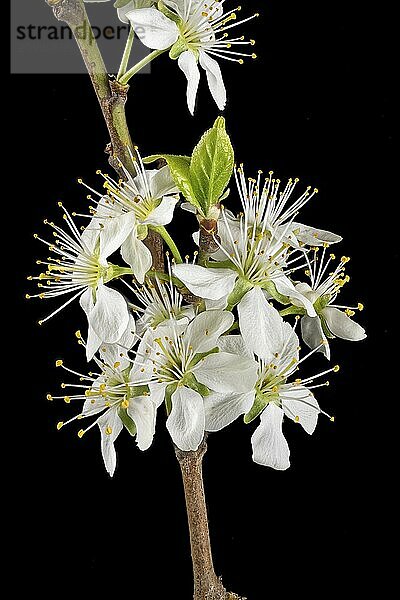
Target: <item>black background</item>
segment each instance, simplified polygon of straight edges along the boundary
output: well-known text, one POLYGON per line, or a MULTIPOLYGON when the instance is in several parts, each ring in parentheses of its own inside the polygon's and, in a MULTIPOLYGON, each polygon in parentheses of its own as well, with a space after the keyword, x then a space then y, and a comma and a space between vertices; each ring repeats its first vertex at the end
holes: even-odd
MULTIPOLYGON (((222 63, 229 100, 225 114, 238 161, 245 161, 250 172, 273 169, 279 177, 299 176, 304 185, 317 185, 321 194, 305 209, 302 221, 343 234, 345 241, 336 253, 350 255, 351 283, 343 294, 343 301, 364 301, 367 310, 357 316, 368 329, 369 339, 356 345, 338 340, 333 347, 333 360, 343 365, 339 374, 317 395, 322 407, 336 415, 335 425, 322 417, 312 438, 288 421, 284 427, 292 451, 292 466, 287 472, 277 472, 252 464, 250 438, 253 428, 238 422, 211 438, 204 468, 216 569, 230 589, 253 600, 304 593, 313 599, 332 593, 369 588, 384 548, 374 538, 382 530, 389 485, 383 475, 387 452, 384 430, 397 394, 395 381, 389 380, 390 345, 393 339, 390 293, 397 242, 392 145, 392 17, 382 2, 368 13, 364 3, 349 9, 349 2, 294 2, 253 0, 243 3, 243 14, 260 8, 261 18, 245 28, 257 41, 258 59, 242 65, 222 63)), ((9 261, 2 269, 15 276, 17 293, 10 307, 18 331, 12 336, 17 348, 9 362, 16 367, 13 386, 3 401, 12 404, 11 418, 2 426, 13 433, 5 452, 14 462, 10 480, 17 530, 14 562, 21 571, 14 581, 15 590, 33 589, 43 593, 72 590, 76 598, 91 592, 106 597, 190 599, 192 582, 189 545, 180 476, 161 410, 154 445, 143 454, 125 433, 117 440, 118 466, 113 481, 104 473, 97 430, 79 441, 73 425, 57 433, 54 423, 75 413, 73 406, 44 400, 47 391, 55 394, 62 376, 52 365, 61 356, 69 365, 85 369, 84 357, 75 343, 74 330, 86 327, 83 313, 74 305, 41 329, 34 322, 50 310, 49 304, 23 300, 36 257, 44 256, 42 246, 31 237, 34 231, 44 232, 43 217, 57 218, 57 199, 78 212, 86 200, 75 180, 78 176, 99 187, 96 168, 108 169, 103 149, 108 138, 89 82, 84 76, 14 76, 11 83, 16 131, 12 161, 13 181, 7 204, 11 209, 10 229, 17 228, 9 261)), ((143 155, 158 152, 189 153, 203 131, 211 125, 218 113, 203 78, 195 118, 190 117, 185 104, 185 78, 175 65, 162 56, 153 66, 152 74, 135 78, 126 110, 133 136, 143 155)), ((194 223, 185 213, 171 229, 189 252, 194 223)), ((306 373, 327 367, 322 357, 305 366, 306 373)), ((234 192, 226 205, 238 208, 234 192)))

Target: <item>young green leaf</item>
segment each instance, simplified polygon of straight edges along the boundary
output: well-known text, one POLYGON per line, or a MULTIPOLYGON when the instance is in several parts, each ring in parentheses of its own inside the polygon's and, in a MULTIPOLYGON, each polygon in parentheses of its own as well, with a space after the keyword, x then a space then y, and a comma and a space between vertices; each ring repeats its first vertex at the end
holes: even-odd
POLYGON ((190 165, 190 158, 186 156, 163 154, 158 154, 147 157, 143 159, 144 164, 148 164, 160 159, 164 159, 170 168, 171 174, 178 188, 188 202, 201 211, 202 209, 198 201, 197 200, 191 183, 189 171, 190 165))
POLYGON ((189 172, 191 184, 198 203, 201 207, 201 211, 206 218, 211 208, 219 202, 229 182, 232 175, 234 164, 234 153, 230 139, 225 129, 225 121, 223 117, 218 117, 213 127, 204 134, 194 150, 191 159, 189 172))

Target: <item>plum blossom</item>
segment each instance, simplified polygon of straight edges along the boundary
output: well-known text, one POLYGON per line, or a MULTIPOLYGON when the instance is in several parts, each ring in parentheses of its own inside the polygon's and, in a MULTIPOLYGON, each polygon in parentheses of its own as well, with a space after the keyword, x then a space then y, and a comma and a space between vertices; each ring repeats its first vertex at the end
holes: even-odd
POLYGON ((91 222, 101 228, 100 235, 101 243, 116 250, 120 248, 122 257, 131 268, 139 283, 143 283, 145 275, 152 265, 152 254, 143 241, 146 237, 148 232, 148 226, 163 226, 171 222, 175 206, 178 199, 178 190, 171 176, 169 167, 165 166, 160 169, 146 170, 139 153, 136 148, 138 158, 132 157, 137 175, 133 177, 125 168, 126 181, 116 181, 106 174, 101 173, 105 180, 104 186, 107 190, 107 195, 101 194, 90 188, 80 180, 80 182, 98 197, 99 201, 89 198, 98 205, 93 210, 94 215, 91 222))
MULTIPOLYGON (((94 421, 85 429, 80 429, 77 435, 81 438, 96 425, 100 428, 102 457, 107 471, 112 477, 116 467, 116 454, 114 443, 124 427, 134 436, 139 449, 143 451, 149 448, 152 442, 155 431, 157 405, 149 394, 145 381, 141 382, 139 378, 133 374, 132 361, 125 356, 114 362, 109 362, 110 354, 106 360, 94 359, 101 374, 90 373, 86 375, 75 371, 65 366, 62 360, 56 361, 56 366, 61 367, 67 372, 79 377, 80 384, 74 384, 63 383, 62 388, 67 390, 70 386, 73 390, 80 389, 78 393, 61 396, 47 396, 49 400, 64 398, 65 403, 78 402, 83 402, 83 409, 72 418, 64 422, 60 421, 57 425, 58 430, 76 420, 85 418, 96 417, 94 421)), ((76 334, 80 339, 80 332, 76 334)))
POLYGON ((200 78, 199 64, 206 73, 208 85, 213 98, 219 109, 223 110, 226 103, 226 91, 219 64, 213 57, 221 58, 242 64, 245 57, 257 58, 254 53, 239 52, 234 49, 238 46, 254 46, 254 40, 246 40, 242 37, 229 37, 227 31, 254 18, 257 14, 236 22, 239 7, 224 13, 223 3, 218 0, 207 2, 203 0, 165 0, 164 7, 158 6, 162 11, 153 8, 133 10, 125 14, 133 28, 141 32, 140 37, 143 44, 152 49, 160 51, 170 49, 170 58, 178 60, 178 65, 187 78, 187 101, 189 110, 193 115, 200 78))
POLYGON ((136 372, 139 378, 149 377, 150 396, 157 405, 166 399, 169 414, 166 425, 174 443, 183 451, 197 450, 203 438, 207 417, 205 405, 205 399, 210 392, 216 392, 222 396, 234 393, 246 393, 253 389, 257 376, 257 363, 251 358, 243 357, 230 352, 218 351, 218 338, 232 326, 234 319, 232 313, 220 310, 203 311, 187 324, 187 319, 171 320, 168 325, 157 327, 155 331, 149 330, 139 346, 135 360, 136 372))
POLYGON ((69 229, 69 233, 52 222, 44 221, 52 228, 54 238, 53 242, 48 242, 37 235, 33 236, 46 245, 53 255, 46 260, 38 260, 36 264, 45 265, 46 270, 37 276, 31 276, 27 279, 38 281, 39 293, 34 295, 27 294, 27 298, 36 297, 41 299, 56 298, 69 295, 69 299, 38 323, 41 324, 57 314, 74 300, 80 297, 80 304, 87 316, 89 329, 89 343, 87 347, 88 359, 92 357, 102 342, 114 344, 124 335, 129 325, 129 314, 126 300, 119 292, 105 285, 124 271, 107 262, 108 257, 115 251, 113 238, 99 240, 100 228, 89 227, 81 234, 67 210, 59 203, 64 212, 63 216, 69 229))
MULTIPOLYGON (((350 341, 360 341, 366 338, 366 333, 363 327, 358 324, 351 318, 357 310, 362 311, 364 307, 360 301, 355 307, 336 304, 337 296, 350 279, 345 273, 345 265, 350 261, 349 257, 343 256, 337 265, 332 271, 328 271, 336 257, 331 253, 326 257, 328 245, 324 244, 321 259, 318 258, 318 248, 315 248, 313 262, 309 261, 309 267, 306 272, 310 279, 310 283, 300 283, 296 284, 296 290, 304 295, 313 303, 317 314, 313 317, 304 314, 301 320, 302 339, 312 350, 319 346, 319 351, 323 353, 329 361, 330 357, 330 349, 328 340, 336 337, 350 341)), ((292 298, 293 305, 298 305, 297 300, 292 298)), ((303 310, 298 311, 303 314, 303 310)))
POLYGON ((258 328, 240 330, 242 334, 222 337, 219 342, 220 349, 226 349, 248 358, 255 354, 258 365, 257 380, 251 394, 236 395, 229 404, 217 394, 211 394, 205 398, 207 419, 206 430, 217 431, 229 424, 241 414, 246 414, 245 422, 250 423, 260 415, 260 423, 252 436, 253 460, 258 463, 279 470, 287 469, 290 465, 289 459, 290 451, 282 430, 284 416, 301 425, 310 436, 315 430, 319 414, 328 414, 321 410, 311 390, 326 385, 313 383, 319 378, 331 372, 337 372, 339 367, 335 366, 309 378, 291 380, 298 367, 313 352, 299 360, 299 340, 294 330, 267 301, 259 288, 254 288, 247 296, 247 309, 251 311, 257 308, 254 318, 258 328))
POLYGON ((219 245, 221 252, 218 259, 226 258, 209 264, 212 268, 191 264, 174 265, 173 272, 188 288, 193 293, 214 303, 209 305, 221 307, 232 306, 241 302, 249 290, 259 287, 285 297, 294 297, 310 316, 315 316, 315 310, 311 302, 300 292, 296 290, 288 275, 307 265, 304 258, 306 251, 300 248, 291 248, 287 242, 283 241, 285 230, 281 232, 278 238, 270 236, 264 228, 259 229, 255 221, 250 225, 249 213, 245 211, 237 221, 222 209, 222 218, 224 226, 219 232, 220 238, 219 245))

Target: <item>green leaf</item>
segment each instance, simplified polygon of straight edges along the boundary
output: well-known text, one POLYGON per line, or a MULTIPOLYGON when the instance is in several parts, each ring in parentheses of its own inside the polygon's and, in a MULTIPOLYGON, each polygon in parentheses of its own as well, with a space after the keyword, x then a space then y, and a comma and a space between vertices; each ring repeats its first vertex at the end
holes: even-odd
POLYGON ((164 154, 160 154, 147 157, 143 159, 144 164, 148 164, 160 159, 164 159, 170 168, 171 174, 178 188, 188 202, 201 211, 202 210, 201 206, 197 200, 191 183, 189 170, 190 166, 190 157, 184 156, 164 154))
POLYGON ((225 129, 225 121, 223 117, 218 117, 213 127, 204 134, 194 150, 191 159, 189 172, 190 178, 194 193, 204 215, 206 218, 212 206, 218 204, 229 182, 232 175, 234 164, 234 151, 228 135, 225 129))
POLYGON ((134 422, 128 414, 126 409, 119 407, 118 410, 118 415, 126 429, 127 429, 131 436, 135 436, 137 432, 136 426, 134 422))
POLYGON ((131 2, 131 0, 116 0, 115 4, 114 2, 114 7, 118 9, 119 8, 121 8, 125 6, 131 2))

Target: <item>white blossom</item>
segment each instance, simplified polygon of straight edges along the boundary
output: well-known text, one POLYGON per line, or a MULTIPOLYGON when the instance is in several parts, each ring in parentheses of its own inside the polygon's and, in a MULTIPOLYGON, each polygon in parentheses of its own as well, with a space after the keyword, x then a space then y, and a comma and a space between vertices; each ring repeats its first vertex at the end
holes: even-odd
POLYGON ((331 372, 337 372, 340 368, 336 366, 305 379, 293 378, 300 365, 311 353, 299 360, 299 340, 294 330, 267 301, 259 288, 254 288, 248 295, 251 300, 248 307, 254 309, 254 329, 241 328, 242 335, 233 335, 222 337, 219 342, 221 349, 229 349, 247 360, 255 354, 258 364, 257 380, 252 393, 237 395, 230 402, 214 393, 205 398, 208 418, 206 425, 207 431, 217 431, 231 422, 240 415, 247 413, 245 419, 248 423, 260 416, 260 423, 252 436, 253 458, 255 462, 280 470, 289 468, 289 448, 282 431, 282 424, 284 416, 301 425, 308 434, 314 433, 319 413, 325 414, 320 408, 311 390, 328 384, 314 384, 317 379, 331 372))
POLYGON ((121 356, 118 361, 112 362, 112 354, 107 354, 107 360, 94 359, 100 373, 81 374, 65 366, 62 360, 56 361, 56 366, 61 367, 67 372, 79 377, 80 384, 70 383, 62 383, 62 389, 80 390, 73 394, 68 392, 64 396, 55 396, 47 395, 49 400, 63 398, 67 404, 78 402, 83 403, 82 410, 72 418, 64 422, 60 421, 57 425, 58 430, 74 421, 89 417, 97 417, 86 429, 80 429, 77 435, 81 438, 91 429, 97 425, 101 434, 101 450, 105 466, 108 473, 113 476, 116 465, 116 455, 114 443, 124 426, 136 440, 139 449, 144 451, 149 448, 152 442, 155 430, 157 405, 149 394, 146 382, 134 376, 132 362, 125 356, 121 356))
POLYGON ((218 0, 207 2, 203 0, 165 0, 165 4, 173 11, 165 11, 169 16, 153 8, 129 11, 126 15, 135 29, 144 45, 154 50, 164 50, 171 48, 170 57, 178 60, 178 65, 187 78, 187 101, 190 112, 194 112, 196 97, 200 79, 199 64, 206 73, 209 89, 218 107, 223 110, 226 103, 226 91, 219 64, 213 57, 221 58, 242 64, 244 57, 257 58, 254 53, 240 52, 236 50, 237 46, 254 45, 254 40, 246 40, 242 37, 229 37, 228 30, 249 20, 258 15, 235 21, 240 7, 224 13, 223 3, 218 0))
POLYGON ((201 312, 189 324, 185 318, 178 321, 171 320, 168 326, 159 326, 155 331, 149 330, 145 334, 139 347, 135 361, 138 377, 150 377, 149 387, 152 398, 158 403, 166 399, 169 412, 167 428, 175 444, 182 450, 188 451, 197 449, 203 438, 207 416, 205 406, 205 398, 211 391, 223 395, 248 392, 252 390, 257 376, 257 364, 253 359, 239 356, 229 352, 218 352, 217 342, 221 335, 231 327, 234 319, 232 313, 219 310, 201 312))
POLYGON ((100 240, 99 235, 101 229, 90 226, 81 234, 67 210, 59 203, 64 212, 64 219, 69 229, 68 233, 52 222, 44 221, 52 228, 54 238, 53 242, 48 242, 37 235, 33 236, 47 245, 52 255, 46 260, 38 260, 36 264, 45 265, 46 270, 37 276, 31 276, 27 279, 38 281, 39 293, 34 295, 27 295, 28 298, 37 297, 41 299, 56 298, 69 295, 69 299, 38 323, 43 323, 58 313, 73 301, 79 297, 81 305, 87 315, 89 331, 88 359, 92 357, 101 342, 115 343, 123 336, 129 326, 129 315, 126 301, 120 293, 106 285, 116 274, 115 267, 106 260, 115 249, 112 238, 100 240))
MULTIPOLYGON (((318 248, 315 248, 313 261, 309 261, 309 267, 306 272, 310 279, 310 283, 300 283, 296 284, 296 290, 308 298, 313 304, 316 310, 316 316, 303 315, 301 322, 302 339, 312 350, 318 346, 320 351, 330 360, 330 348, 327 338, 338 337, 350 341, 360 341, 366 338, 366 334, 364 328, 351 319, 356 310, 362 311, 364 307, 360 302, 355 306, 347 306, 336 304, 336 299, 342 288, 351 278, 345 274, 345 266, 349 261, 349 257, 343 256, 335 268, 331 266, 336 257, 331 253, 326 255, 328 245, 324 244, 321 259, 318 258, 318 248)), ((293 304, 298 304, 296 299, 292 299, 293 304)))
POLYGON ((284 240, 285 230, 281 231, 279 237, 272 237, 264 227, 259 228, 256 220, 251 223, 249 214, 247 210, 236 220, 222 208, 222 219, 225 226, 219 230, 220 241, 218 242, 221 252, 218 258, 226 260, 214 261, 212 269, 192 264, 176 264, 173 269, 174 274, 196 295, 214 302, 212 306, 224 307, 243 301, 248 291, 256 287, 266 289, 270 292, 275 290, 282 296, 296 298, 300 305, 304 307, 310 316, 315 316, 315 310, 312 303, 294 287, 288 276, 307 265, 304 256, 306 252, 303 248, 293 248, 284 240))
POLYGON ((107 195, 101 194, 90 188, 80 180, 80 182, 98 197, 97 201, 90 196, 90 199, 97 204, 93 209, 94 216, 91 222, 101 228, 100 235, 101 243, 116 250, 120 248, 122 257, 131 268, 139 283, 143 283, 145 275, 152 265, 152 254, 143 241, 146 237, 148 232, 148 226, 163 226, 171 222, 175 206, 178 199, 178 190, 171 176, 169 167, 165 166, 158 170, 146 170, 139 153, 136 148, 137 158, 131 156, 136 173, 134 177, 121 165, 125 173, 126 181, 116 181, 106 174, 101 173, 105 180, 104 186, 107 190, 107 195))

